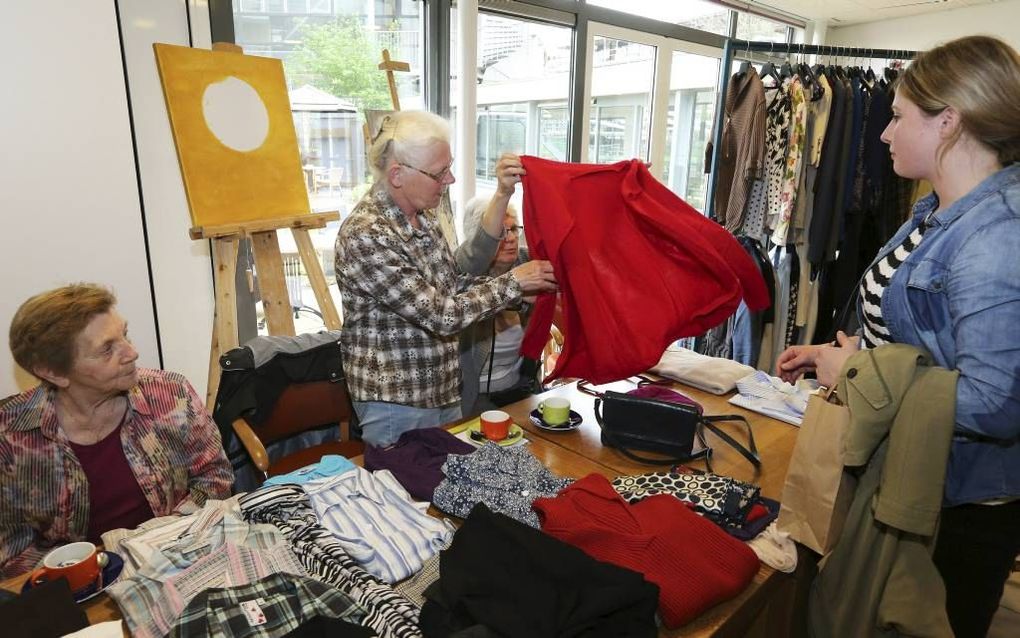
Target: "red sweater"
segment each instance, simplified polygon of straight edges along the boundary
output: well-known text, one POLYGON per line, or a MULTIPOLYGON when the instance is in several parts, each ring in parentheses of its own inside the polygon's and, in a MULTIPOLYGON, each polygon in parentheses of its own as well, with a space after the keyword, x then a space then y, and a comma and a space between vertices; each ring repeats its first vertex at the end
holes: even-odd
MULTIPOLYGON (((679 338, 701 334, 728 319, 743 297, 752 311, 769 306, 767 288, 753 261, 729 232, 688 205, 654 178, 639 160, 606 165, 569 164, 524 156, 524 221, 531 258, 552 261, 563 296, 565 344, 549 380, 558 377, 582 377, 597 383, 621 379, 644 371, 655 365, 669 344, 679 338)), ((537 359, 547 339, 555 307, 555 295, 540 295, 526 330, 521 354, 537 359)))
POLYGON ((637 571, 660 588, 659 611, 667 627, 674 628, 690 621, 712 606, 736 596, 746 588, 759 569, 759 560, 753 551, 743 543, 728 535, 711 522, 693 513, 672 495, 655 495, 630 506, 618 495, 604 476, 591 474, 564 489, 554 498, 538 498, 533 505, 540 518, 543 531, 581 549, 594 558, 637 571))

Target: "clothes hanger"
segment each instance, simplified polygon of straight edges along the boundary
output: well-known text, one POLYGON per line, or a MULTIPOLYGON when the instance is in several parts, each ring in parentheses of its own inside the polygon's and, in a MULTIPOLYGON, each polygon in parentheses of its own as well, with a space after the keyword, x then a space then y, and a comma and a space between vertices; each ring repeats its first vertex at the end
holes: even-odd
POLYGON ((787 45, 787 57, 780 67, 779 74, 782 79, 787 79, 793 77, 793 69, 790 63, 790 56, 789 45, 787 45))
POLYGON ((750 43, 751 42, 747 41, 747 50, 745 54, 746 59, 742 61, 737 71, 737 75, 742 77, 748 70, 750 66, 750 43))
MULTIPOLYGON (((876 75, 873 66, 869 63, 865 76, 868 81, 872 83, 876 82, 876 75)), ((869 49, 869 54, 874 55, 874 51, 869 49)), ((874 59, 872 56, 870 59, 874 59)))
MULTIPOLYGON (((763 80, 769 77, 773 78, 777 84, 777 86, 781 86, 783 80, 776 71, 775 67, 770 59, 763 64, 759 72, 759 74, 763 80)), ((774 54, 774 43, 770 52, 770 56, 774 54)))

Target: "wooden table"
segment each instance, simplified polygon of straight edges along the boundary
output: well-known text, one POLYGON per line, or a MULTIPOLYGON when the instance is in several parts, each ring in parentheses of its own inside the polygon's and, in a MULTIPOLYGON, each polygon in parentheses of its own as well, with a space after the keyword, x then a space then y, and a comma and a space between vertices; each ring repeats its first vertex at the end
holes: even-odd
MULTIPOLYGON (((593 414, 594 397, 581 392, 572 383, 528 398, 504 408, 527 433, 531 453, 555 474, 577 478, 596 472, 610 479, 620 475, 646 473, 660 468, 631 461, 613 449, 601 446, 599 428, 593 414), (528 415, 545 397, 564 396, 583 419, 582 425, 574 431, 554 432, 535 427, 528 415)), ((749 587, 738 597, 712 608, 690 623, 674 631, 662 631, 661 636, 791 636, 789 621, 794 599, 795 581, 794 576, 777 572, 763 564, 749 587)), ((728 404, 727 399, 676 383, 675 388, 703 404, 706 414, 742 414, 752 425, 763 468, 758 476, 748 461, 708 432, 708 442, 713 448, 713 469, 717 473, 759 484, 765 496, 779 499, 796 436, 796 427, 728 404)), ((120 619, 119 609, 109 596, 101 595, 82 605, 91 623, 120 619)), ((622 381, 595 388, 601 390, 629 391, 636 386, 632 381, 622 381)), ((27 574, 1 582, 0 587, 13 591, 20 591, 27 574)), ((739 427, 731 427, 724 422, 723 427, 740 441, 745 441, 746 433, 739 427)))
MULTIPOLYGON (((555 462, 562 456, 568 459, 577 454, 596 465, 586 467, 612 478, 619 475, 640 474, 665 469, 638 463, 601 443, 600 430, 593 413, 595 398, 578 390, 575 383, 570 383, 503 408, 527 433, 533 453, 556 473, 575 477, 584 476, 568 471, 579 467, 557 469, 555 462), (555 432, 536 427, 528 417, 542 400, 552 396, 568 398, 572 410, 582 415, 582 425, 573 431, 555 432), (559 447, 563 452, 549 453, 549 444, 559 447)), ((674 631, 663 631, 661 636, 748 636, 755 635, 788 636, 793 633, 790 617, 793 613, 796 582, 793 575, 778 572, 763 564, 749 587, 738 597, 712 608, 690 623, 674 631)), ((712 465, 716 473, 760 485, 763 495, 779 500, 797 433, 797 427, 729 404, 727 396, 718 396, 675 382, 674 388, 701 403, 706 415, 737 414, 744 416, 751 425, 762 464, 760 473, 739 453, 706 431, 707 442, 713 449, 712 465)), ((624 392, 635 389, 635 379, 595 387, 596 391, 612 390, 624 392)), ((746 431, 742 426, 723 422, 718 425, 737 440, 746 443, 746 431)), ((696 461, 691 465, 699 467, 704 464, 696 461)))

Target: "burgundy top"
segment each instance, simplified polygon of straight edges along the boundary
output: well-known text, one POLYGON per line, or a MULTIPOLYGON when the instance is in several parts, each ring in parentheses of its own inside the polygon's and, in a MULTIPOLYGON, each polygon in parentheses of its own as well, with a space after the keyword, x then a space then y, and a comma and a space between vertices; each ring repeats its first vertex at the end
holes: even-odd
POLYGON ((122 446, 120 434, 123 426, 123 422, 116 429, 100 441, 91 445, 70 444, 87 478, 89 486, 89 521, 87 541, 99 544, 101 534, 112 529, 137 527, 141 523, 154 517, 153 513, 130 467, 122 446))

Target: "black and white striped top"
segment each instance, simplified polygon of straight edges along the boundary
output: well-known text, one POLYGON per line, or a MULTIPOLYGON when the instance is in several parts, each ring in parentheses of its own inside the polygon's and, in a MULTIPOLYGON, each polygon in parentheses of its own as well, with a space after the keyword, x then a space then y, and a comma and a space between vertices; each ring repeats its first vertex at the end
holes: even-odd
POLYGON ((881 304, 882 297, 894 273, 910 254, 920 243, 927 228, 927 223, 922 223, 910 233, 900 245, 876 263, 866 272, 862 282, 860 291, 863 313, 861 317, 862 333, 862 348, 871 348, 892 342, 890 333, 882 317, 881 304))

